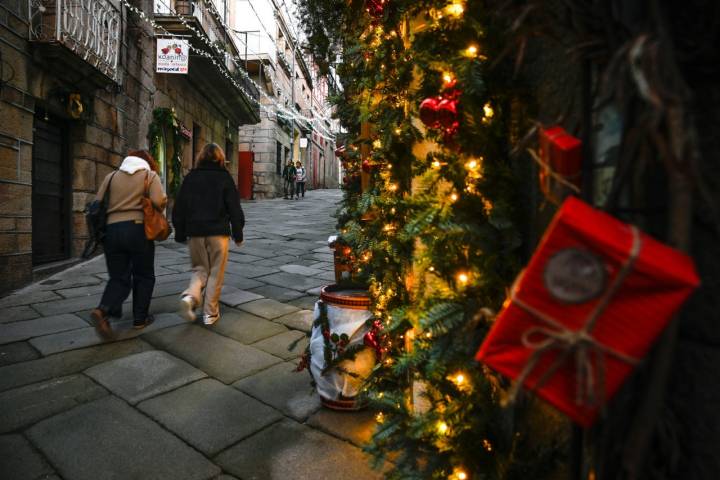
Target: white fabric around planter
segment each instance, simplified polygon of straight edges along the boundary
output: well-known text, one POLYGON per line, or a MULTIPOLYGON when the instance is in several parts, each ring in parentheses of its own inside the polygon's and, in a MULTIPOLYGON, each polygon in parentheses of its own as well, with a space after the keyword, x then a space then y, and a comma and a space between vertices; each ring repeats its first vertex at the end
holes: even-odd
MULTIPOLYGON (((325 367, 324 351, 325 345, 320 327, 313 327, 310 342, 311 360, 310 369, 317 385, 317 391, 323 397, 329 400, 338 400, 341 393, 344 397, 351 398, 357 395, 364 379, 369 375, 376 362, 375 350, 367 347, 359 352, 353 361, 344 361, 340 365, 344 370, 358 374, 360 378, 341 373, 334 369, 322 376, 322 372, 325 367)), ((363 343, 363 338, 368 329, 364 324, 373 315, 367 310, 348 309, 327 304, 327 312, 330 332, 338 335, 347 334, 350 338, 348 347, 363 343)), ((314 320, 318 319, 320 315, 320 306, 316 303, 314 313, 314 320)))

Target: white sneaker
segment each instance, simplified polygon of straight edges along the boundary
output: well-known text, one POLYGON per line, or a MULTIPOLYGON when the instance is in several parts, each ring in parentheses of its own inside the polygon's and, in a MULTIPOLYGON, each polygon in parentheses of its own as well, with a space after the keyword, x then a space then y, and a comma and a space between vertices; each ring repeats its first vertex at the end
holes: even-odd
POLYGON ((218 315, 211 316, 206 314, 207 315, 203 315, 203 323, 206 325, 211 325, 215 323, 219 320, 220 316, 218 315))
POLYGON ((194 310, 194 300, 190 295, 186 295, 181 298, 179 304, 179 311, 180 315, 188 321, 193 322, 197 319, 194 310))

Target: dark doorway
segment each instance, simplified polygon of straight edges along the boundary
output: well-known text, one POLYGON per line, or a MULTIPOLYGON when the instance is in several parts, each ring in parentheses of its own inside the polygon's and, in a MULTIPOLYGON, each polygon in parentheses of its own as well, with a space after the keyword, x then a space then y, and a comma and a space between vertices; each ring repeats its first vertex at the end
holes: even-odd
POLYGON ((53 121, 46 115, 34 119, 32 170, 32 256, 33 266, 69 258, 70 252, 69 172, 67 156, 65 133, 62 123, 53 121))
POLYGON ((280 142, 276 142, 276 172, 279 176, 282 172, 283 167, 282 162, 282 145, 280 142))

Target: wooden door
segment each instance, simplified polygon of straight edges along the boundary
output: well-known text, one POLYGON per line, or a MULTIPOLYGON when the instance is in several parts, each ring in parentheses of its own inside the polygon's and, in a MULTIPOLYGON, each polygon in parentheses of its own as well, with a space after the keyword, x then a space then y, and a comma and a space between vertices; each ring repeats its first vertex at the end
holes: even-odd
POLYGON ((239 151, 238 174, 238 187, 240 198, 248 200, 253 198, 253 174, 254 152, 248 151, 239 151))
POLYGON ((34 266, 68 258, 70 254, 69 180, 65 141, 62 125, 36 117, 34 125, 32 169, 32 258, 34 266))

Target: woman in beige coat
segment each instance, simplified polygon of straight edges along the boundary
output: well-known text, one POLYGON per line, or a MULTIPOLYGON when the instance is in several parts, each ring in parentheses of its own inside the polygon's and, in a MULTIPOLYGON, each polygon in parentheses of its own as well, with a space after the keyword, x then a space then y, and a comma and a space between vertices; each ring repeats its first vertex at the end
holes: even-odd
POLYGON ((147 151, 137 150, 129 153, 117 171, 111 173, 106 176, 97 194, 98 201, 103 198, 109 188, 109 197, 106 235, 103 243, 109 279, 98 307, 91 312, 94 325, 99 334, 110 339, 113 335, 107 316, 122 316, 122 305, 132 290, 133 296, 133 326, 137 329, 144 328, 154 320, 148 313, 155 282, 154 267, 154 242, 147 239, 144 232, 144 217, 141 200, 145 192, 146 179, 150 200, 157 208, 163 209, 168 201, 157 171, 157 163, 147 151))

